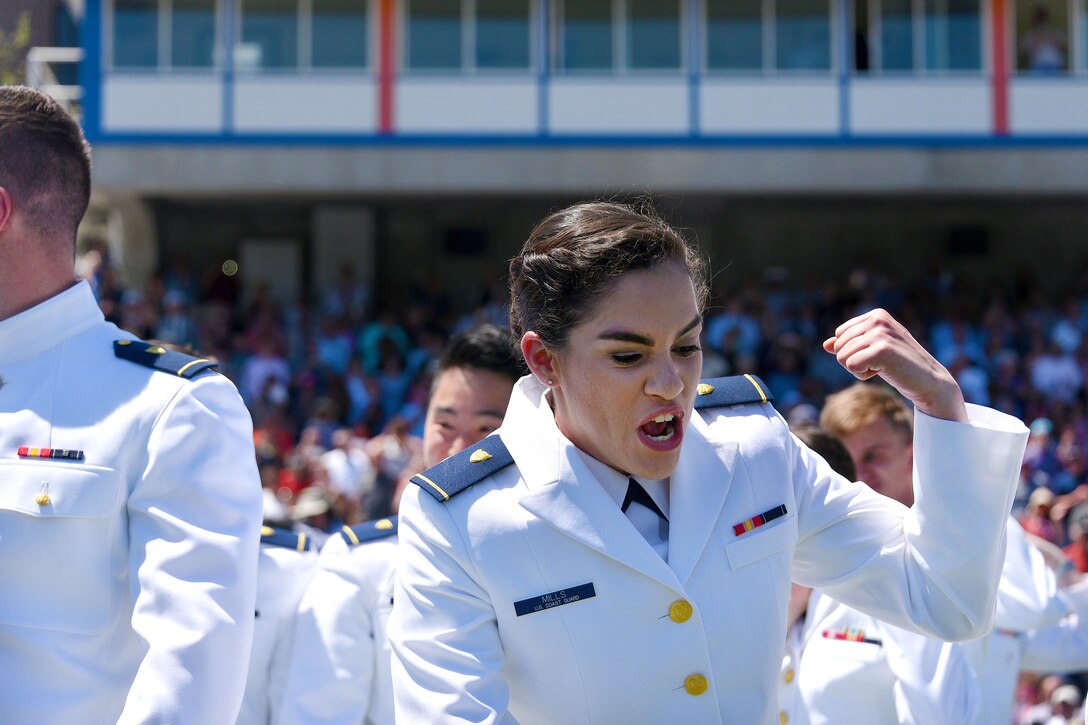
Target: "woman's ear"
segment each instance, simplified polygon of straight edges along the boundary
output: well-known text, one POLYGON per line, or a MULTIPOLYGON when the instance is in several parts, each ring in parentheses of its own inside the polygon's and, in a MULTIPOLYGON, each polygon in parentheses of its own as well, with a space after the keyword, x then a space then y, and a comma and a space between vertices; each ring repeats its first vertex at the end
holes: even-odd
POLYGON ((558 386, 559 381, 556 355, 547 348, 539 334, 534 331, 528 331, 522 337, 520 343, 522 353, 532 373, 543 383, 550 388, 558 386))

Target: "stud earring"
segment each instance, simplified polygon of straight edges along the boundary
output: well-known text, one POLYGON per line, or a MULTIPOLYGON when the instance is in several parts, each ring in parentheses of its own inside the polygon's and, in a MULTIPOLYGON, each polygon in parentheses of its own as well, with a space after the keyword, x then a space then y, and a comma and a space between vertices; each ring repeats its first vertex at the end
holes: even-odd
POLYGON ((546 383, 549 387, 550 386, 554 385, 554 381, 550 378, 546 380, 546 383))

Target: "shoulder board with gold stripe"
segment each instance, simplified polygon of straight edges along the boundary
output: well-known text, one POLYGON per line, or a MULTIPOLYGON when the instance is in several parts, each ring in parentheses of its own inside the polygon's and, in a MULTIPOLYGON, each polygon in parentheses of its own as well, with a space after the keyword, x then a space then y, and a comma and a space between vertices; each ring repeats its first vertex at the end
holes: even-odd
POLYGON ((513 458, 498 435, 490 435, 477 443, 446 459, 429 469, 412 477, 411 481, 418 485, 440 502, 445 502, 455 495, 513 463, 513 458))
POLYGON ((114 341, 114 351, 116 357, 187 379, 191 379, 200 373, 216 367, 218 363, 171 350, 139 340, 122 339, 114 341))
POLYGON ((704 380, 698 386, 694 407, 700 409, 758 403, 773 403, 774 397, 762 380, 755 375, 745 374, 735 376, 723 377, 704 380))
POLYGON ((295 549, 299 551, 308 551, 314 548, 313 540, 304 533, 291 531, 286 529, 262 526, 261 531, 261 543, 276 546, 295 549))
POLYGON ((349 546, 354 546, 388 537, 397 533, 398 527, 398 519, 395 515, 350 526, 343 526, 339 534, 349 546))

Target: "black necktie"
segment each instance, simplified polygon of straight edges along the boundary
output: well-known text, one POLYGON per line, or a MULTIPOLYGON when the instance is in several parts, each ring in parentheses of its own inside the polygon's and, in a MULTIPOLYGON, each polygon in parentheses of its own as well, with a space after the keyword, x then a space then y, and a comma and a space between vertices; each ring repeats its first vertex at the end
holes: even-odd
POLYGON ((633 503, 638 503, 657 514, 662 519, 667 522, 668 519, 641 484, 633 478, 629 478, 629 484, 625 498, 621 506, 621 511, 626 513, 629 507, 633 503))
POLYGON ((667 518, 640 483, 631 477, 625 498, 620 508, 636 529, 662 559, 667 560, 668 554, 669 522, 667 518))

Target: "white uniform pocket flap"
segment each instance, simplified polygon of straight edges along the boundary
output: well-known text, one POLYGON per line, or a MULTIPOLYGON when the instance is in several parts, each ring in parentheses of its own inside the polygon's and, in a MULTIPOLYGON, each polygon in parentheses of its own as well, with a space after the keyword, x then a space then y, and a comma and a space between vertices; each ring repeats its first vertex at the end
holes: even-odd
MULTIPOLYGON (((726 543, 725 550, 732 569, 738 569, 782 551, 795 542, 798 536, 796 514, 788 514, 786 517, 749 531, 726 543)), ((730 531, 730 537, 735 535, 730 531)))
POLYGON ((119 476, 115 470, 100 467, 44 461, 0 460, 0 511, 12 511, 39 517, 105 518, 117 511, 121 490, 119 476))

